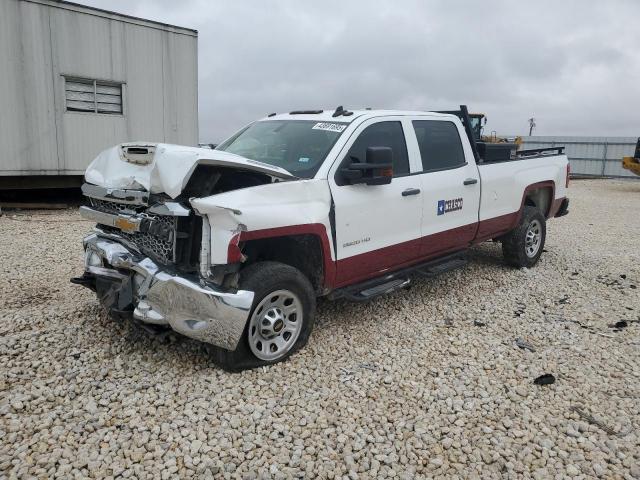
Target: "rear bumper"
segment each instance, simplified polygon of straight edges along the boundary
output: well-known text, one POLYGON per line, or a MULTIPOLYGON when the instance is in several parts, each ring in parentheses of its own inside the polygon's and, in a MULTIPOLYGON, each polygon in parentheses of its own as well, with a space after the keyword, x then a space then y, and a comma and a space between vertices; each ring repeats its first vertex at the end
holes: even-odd
POLYGON ((558 210, 554 215, 556 218, 564 216, 568 214, 569 212, 568 208, 569 206, 569 200, 568 198, 564 198, 558 210))
POLYGON ((85 250, 85 272, 83 276, 72 281, 95 290, 100 300, 107 308, 119 311, 132 311, 134 318, 147 323, 170 326, 175 331, 189 337, 230 350, 235 350, 244 330, 253 300, 254 292, 241 290, 234 292, 224 291, 194 276, 180 275, 166 267, 157 264, 149 258, 117 241, 113 237, 107 238, 98 233, 87 236, 83 242, 85 250))

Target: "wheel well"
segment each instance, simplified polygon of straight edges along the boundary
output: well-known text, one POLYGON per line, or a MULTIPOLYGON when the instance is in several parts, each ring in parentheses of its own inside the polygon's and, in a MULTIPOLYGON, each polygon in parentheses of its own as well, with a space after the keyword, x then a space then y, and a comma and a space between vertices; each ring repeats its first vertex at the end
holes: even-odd
POLYGON ((543 215, 547 217, 551 206, 552 198, 552 189, 549 187, 542 187, 531 190, 527 192, 524 204, 528 206, 532 206, 538 208, 543 215))
POLYGON ((244 243, 242 250, 247 259, 244 266, 261 261, 277 261, 291 266, 301 271, 310 281, 317 295, 322 295, 324 280, 323 255, 321 241, 316 235, 307 234, 278 237, 251 240, 244 243))

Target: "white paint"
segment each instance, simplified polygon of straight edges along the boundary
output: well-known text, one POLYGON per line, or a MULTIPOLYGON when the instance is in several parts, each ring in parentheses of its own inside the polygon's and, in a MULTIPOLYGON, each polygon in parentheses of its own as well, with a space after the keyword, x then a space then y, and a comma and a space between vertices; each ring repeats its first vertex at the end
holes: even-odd
MULTIPOLYGON (((402 122, 407 119, 401 116, 393 115, 380 118, 364 119, 358 123, 349 140, 342 148, 328 176, 328 181, 336 207, 336 227, 337 259, 341 259, 421 237, 422 209, 422 194, 402 197, 402 191, 413 188, 421 188, 420 176, 410 175, 393 178, 390 184, 371 186, 363 184, 337 186, 335 179, 336 173, 349 150, 360 134, 368 127, 380 121, 397 121, 402 122), (368 239, 365 243, 361 239, 368 239)), ((415 161, 416 152, 408 145, 411 174, 416 173, 420 167, 415 161)), ((410 122, 403 124, 403 129, 411 128, 410 122)))
POLYGON ((155 193, 166 193, 172 198, 177 197, 182 191, 196 166, 200 164, 227 166, 256 171, 282 178, 294 178, 286 170, 229 153, 205 148, 189 147, 176 145, 139 143, 156 149, 153 159, 149 164, 134 164, 125 160, 121 147, 135 144, 129 143, 113 147, 102 152, 91 162, 85 174, 86 181, 93 184, 109 188, 134 189, 142 189, 155 193))
MULTIPOLYGON (((518 211, 526 186, 551 179, 556 185, 555 198, 566 197, 565 180, 567 159, 564 155, 543 157, 477 166, 460 120, 453 115, 419 112, 357 111, 346 119, 345 129, 312 180, 293 180, 285 170, 221 151, 162 144, 157 145, 153 161, 148 165, 135 165, 121 160, 117 146, 104 152, 91 164, 86 175, 87 182, 114 188, 143 188, 154 193, 164 192, 173 198, 179 195, 197 164, 222 165, 254 170, 287 180, 190 200, 197 212, 206 216, 211 226, 211 264, 226 264, 229 243, 235 233, 307 224, 322 224, 332 245, 330 214, 332 199, 335 207, 336 236, 337 252, 331 244, 332 259, 336 260, 394 245, 518 211), (390 184, 377 186, 357 185, 338 186, 333 177, 357 136, 368 126, 379 121, 398 121, 402 123, 408 150, 411 174, 394 178, 390 184), (467 164, 455 169, 423 173, 419 149, 411 121, 421 119, 454 122, 462 142, 467 164), (462 200, 463 208, 437 216, 438 200, 462 200), (410 188, 421 189, 418 195, 402 196, 402 192, 410 188), (465 179, 478 179, 478 184, 463 185, 465 179)), ((331 112, 318 115, 280 115, 261 120, 268 121, 283 119, 316 120, 331 123, 331 112)), ((389 259, 389 269, 394 266, 403 259, 389 259)))
POLYGON ((331 197, 327 181, 318 180, 301 180, 273 183, 224 193, 190 201, 199 214, 206 214, 212 227, 211 250, 211 261, 213 265, 227 263, 227 249, 232 236, 240 230, 251 231, 295 225, 322 224, 326 230, 327 238, 332 238, 329 220, 331 197))
POLYGON ((479 169, 482 186, 481 205, 479 219, 484 220, 515 212, 520 209, 525 188, 532 184, 552 180, 555 184, 555 199, 567 196, 565 185, 566 179, 566 166, 568 161, 565 155, 550 156, 500 163, 481 165, 479 169))

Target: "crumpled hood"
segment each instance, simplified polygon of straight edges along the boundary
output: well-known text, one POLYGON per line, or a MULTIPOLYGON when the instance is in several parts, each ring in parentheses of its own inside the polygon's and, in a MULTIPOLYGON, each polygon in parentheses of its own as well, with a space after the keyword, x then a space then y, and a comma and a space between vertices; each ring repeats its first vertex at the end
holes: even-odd
POLYGON ((198 164, 216 165, 260 172, 276 177, 292 179, 297 178, 284 169, 226 152, 208 149, 168 144, 135 142, 122 144, 108 149, 100 153, 87 168, 85 175, 86 182, 106 188, 144 190, 153 193, 165 193, 175 199, 181 192, 198 164))

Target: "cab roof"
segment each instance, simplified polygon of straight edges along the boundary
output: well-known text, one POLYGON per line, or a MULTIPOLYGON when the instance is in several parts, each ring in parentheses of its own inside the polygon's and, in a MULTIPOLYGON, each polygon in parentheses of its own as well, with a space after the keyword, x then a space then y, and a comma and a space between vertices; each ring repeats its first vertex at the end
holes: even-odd
POLYGON ((306 110, 277 114, 271 114, 261 120, 306 120, 339 123, 351 123, 357 118, 370 118, 382 116, 411 116, 424 115, 450 117, 454 115, 428 111, 389 110, 375 109, 348 110, 346 115, 342 114, 334 116, 337 111, 336 109, 320 109, 316 110, 306 110))

